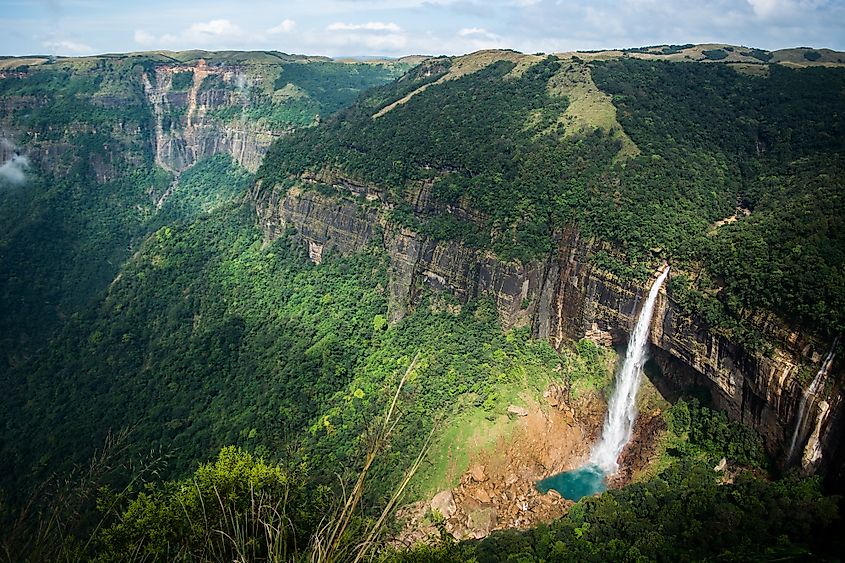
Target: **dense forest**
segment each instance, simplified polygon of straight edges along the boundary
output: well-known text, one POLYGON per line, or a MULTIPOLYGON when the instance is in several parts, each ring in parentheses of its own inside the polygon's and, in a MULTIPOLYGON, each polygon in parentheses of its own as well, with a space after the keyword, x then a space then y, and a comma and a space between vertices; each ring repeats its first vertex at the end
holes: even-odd
POLYGON ((334 117, 326 127, 303 131, 276 144, 258 175, 265 185, 287 185, 307 170, 338 169, 353 178, 378 185, 397 203, 396 218, 434 237, 460 239, 493 249, 502 258, 526 261, 544 257, 553 246, 557 231, 573 221, 585 233, 613 243, 619 252, 597 256, 597 263, 627 277, 645 277, 657 260, 668 259, 694 274, 699 298, 686 301, 711 317, 714 325, 733 326, 754 310, 777 311, 790 321, 829 336, 843 330, 843 205, 841 195, 845 73, 842 69, 770 67, 765 77, 741 73, 725 65, 680 64, 625 59, 588 64, 597 87, 612 96, 619 122, 641 153, 632 158, 617 158, 621 141, 600 129, 570 133, 558 117, 567 110, 567 100, 548 86, 556 73, 573 73, 586 63, 550 57, 514 76, 514 63, 502 60, 479 70, 425 89, 377 118, 371 116, 412 90, 448 74, 449 65, 431 60, 431 71, 378 89, 334 117), (446 213, 422 218, 407 212, 406 194, 420 181, 433 181, 433 195, 445 205, 462 205, 483 213, 478 221, 468 222, 446 213), (714 230, 710 225, 741 213, 745 209, 749 217, 714 230))
MULTIPOLYGON (((208 184, 212 171, 186 174, 173 201, 159 211, 155 202, 175 181, 173 174, 155 165, 153 146, 155 130, 153 110, 145 94, 140 74, 154 73, 156 68, 195 63, 204 55, 210 68, 231 63, 249 79, 250 87, 241 92, 239 83, 225 83, 218 74, 209 76, 200 87, 219 97, 240 92, 231 108, 232 119, 281 130, 313 122, 316 116, 330 113, 354 100, 359 90, 389 81, 408 67, 402 64, 308 63, 295 57, 257 53, 249 54, 195 53, 177 58, 146 54, 62 60, 31 67, 22 66, 0 80, 0 137, 33 157, 25 186, 2 184, 0 251, 0 366, 20 362, 25 353, 37 349, 60 323, 97 299, 148 234, 167 222, 188 218, 246 190, 242 182, 227 185, 228 175, 220 176, 220 183, 208 184), (275 91, 296 86, 298 95, 272 97, 275 91)), ((185 91, 193 78, 191 71, 175 72, 173 89, 185 91)), ((185 127, 187 110, 173 103, 176 129, 185 127)))
MULTIPOLYGON (((500 423, 505 436, 520 424, 511 407, 547 403, 543 392, 555 387, 603 406, 611 389, 615 351, 586 339, 553 347, 525 326, 503 327, 493 296, 481 294, 463 300, 419 286, 416 303, 401 321, 389 323, 390 256, 378 239, 356 254, 328 251, 314 264, 293 227, 271 241, 256 221, 253 197, 262 190, 315 189, 331 197, 350 198, 341 187, 312 180, 334 175, 377 188, 381 213, 379 226, 402 226, 433 240, 459 240, 514 264, 545 260, 556 251, 562 230, 574 227, 591 245, 589 262, 621 279, 643 283, 662 262, 672 263, 671 296, 714 330, 753 350, 761 342, 754 318, 764 312, 825 339, 845 330, 845 249, 842 194, 845 70, 767 65, 764 73, 745 73, 724 64, 673 63, 620 57, 609 61, 536 55, 527 64, 512 52, 468 72, 460 58, 432 57, 404 75, 405 63, 344 63, 272 53, 185 53, 50 61, 0 78, 0 132, 33 156, 25 185, 0 184, 0 375, 4 401, 0 456, 0 547, 6 560, 283 561, 605 561, 835 557, 842 552, 840 498, 824 495, 819 479, 781 474, 759 435, 711 408, 706 395, 688 390, 650 410, 657 423, 648 465, 625 486, 568 505, 564 517, 537 528, 500 531, 476 541, 455 541, 436 510, 424 515, 441 533, 411 550, 395 543, 402 525, 391 518, 398 504, 429 499, 461 478, 443 469, 454 448, 467 466, 473 441, 500 423), (156 117, 140 76, 166 66, 195 64, 201 56, 211 68, 236 65, 246 84, 227 83, 222 72, 206 78, 199 92, 239 100, 207 111, 220 126, 246 123, 279 133, 258 171, 250 172, 225 152, 202 158, 178 174, 156 164, 156 117), (611 120, 609 127, 578 104, 584 90, 611 120), (422 186, 431 191, 430 206, 414 207, 422 186)), ((179 66, 169 88, 182 97, 193 87, 193 73, 179 66)), ((166 118, 169 130, 186 127, 188 110, 173 103, 166 118)))

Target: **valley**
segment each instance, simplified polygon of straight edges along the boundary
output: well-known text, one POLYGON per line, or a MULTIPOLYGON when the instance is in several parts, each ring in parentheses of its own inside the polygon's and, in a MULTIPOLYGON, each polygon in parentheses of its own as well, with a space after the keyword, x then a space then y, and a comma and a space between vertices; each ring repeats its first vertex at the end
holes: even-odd
POLYGON ((25 156, 24 182, 0 181, 0 377, 6 401, 0 484, 7 555, 19 550, 49 561, 71 551, 108 562, 134 549, 146 560, 222 560, 236 551, 243 560, 304 560, 325 539, 341 561, 365 553, 382 561, 498 561, 522 553, 528 560, 738 557, 832 554, 842 545, 834 537, 845 470, 845 387, 840 335, 845 327, 843 212, 845 54, 827 50, 766 51, 719 44, 535 55, 489 49, 462 56, 352 61, 264 52, 154 52, 74 58, 0 59, 0 161, 25 156), (594 462, 628 342, 647 304, 650 308, 630 371, 629 423, 606 458, 606 493, 572 500, 536 489, 538 481, 594 462), (737 529, 707 546, 682 529, 685 525, 737 529))

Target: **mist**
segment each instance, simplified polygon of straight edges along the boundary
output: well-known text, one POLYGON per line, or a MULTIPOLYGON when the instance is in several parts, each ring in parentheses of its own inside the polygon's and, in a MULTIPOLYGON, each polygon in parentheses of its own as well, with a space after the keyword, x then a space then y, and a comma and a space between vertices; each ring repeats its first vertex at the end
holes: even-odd
POLYGON ((30 166, 30 160, 25 156, 16 154, 0 166, 0 183, 6 182, 15 185, 23 185, 26 181, 26 171, 30 166))
POLYGON ((0 159, 6 158, 0 168, 0 184, 7 183, 15 185, 23 185, 26 181, 26 172, 30 167, 30 162, 29 157, 19 154, 17 147, 10 141, 4 137, 0 137, 0 159))

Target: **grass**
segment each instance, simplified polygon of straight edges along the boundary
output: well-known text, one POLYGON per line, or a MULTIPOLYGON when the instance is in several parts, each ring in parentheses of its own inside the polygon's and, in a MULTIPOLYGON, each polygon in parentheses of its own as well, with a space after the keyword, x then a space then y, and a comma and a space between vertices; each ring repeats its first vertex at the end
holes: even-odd
POLYGON ((24 57, 11 57, 9 58, 0 58, 0 70, 11 70, 21 66, 34 66, 42 64, 49 60, 45 58, 38 58, 32 57, 28 58, 24 57))
POLYGON ((604 392, 609 395, 615 373, 619 366, 619 356, 615 349, 597 345, 591 341, 584 339, 575 344, 575 351, 568 351, 562 357, 563 372, 570 385, 571 398, 576 400, 591 394, 596 394, 604 392))
POLYGON ((473 459, 480 453, 493 451, 500 438, 507 439, 519 425, 507 412, 508 405, 528 406, 532 404, 543 404, 543 394, 552 376, 551 372, 537 366, 525 366, 521 380, 496 385, 489 398, 480 405, 472 405, 474 396, 465 397, 463 404, 455 407, 456 415, 450 418, 431 445, 427 456, 425 466, 421 467, 410 491, 410 501, 430 498, 438 492, 456 486, 461 476, 469 467, 473 459))
POLYGON ((559 120, 566 128, 566 136, 571 137, 590 130, 599 129, 609 134, 623 143, 616 159, 624 159, 638 155, 640 150, 623 129, 617 119, 616 108, 613 104, 610 96, 598 89, 592 79, 588 65, 574 62, 562 68, 549 82, 549 94, 553 96, 565 96, 570 103, 559 120))
MULTIPOLYGON (((650 378, 653 376, 650 372, 653 364, 650 361, 645 368, 649 376, 643 376, 639 393, 637 397, 637 407, 639 411, 644 413, 658 411, 662 412, 670 407, 671 403, 662 396, 650 378)), ((658 372, 656 377, 662 377, 658 372)))

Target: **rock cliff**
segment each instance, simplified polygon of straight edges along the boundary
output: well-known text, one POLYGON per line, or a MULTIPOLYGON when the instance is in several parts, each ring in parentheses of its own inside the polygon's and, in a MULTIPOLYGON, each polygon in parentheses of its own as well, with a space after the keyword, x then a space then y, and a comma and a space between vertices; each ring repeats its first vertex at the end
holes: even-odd
POLYGON ((251 120, 243 119, 227 122, 213 116, 213 111, 234 108, 240 111, 248 106, 246 91, 256 79, 248 77, 245 70, 236 66, 209 67, 202 58, 194 65, 158 65, 153 73, 143 72, 142 79, 145 93, 153 111, 155 121, 154 148, 155 160, 161 167, 172 172, 182 172, 200 159, 220 153, 227 153, 253 173, 258 168, 271 143, 282 132, 267 130, 251 120), (178 74, 191 76, 190 87, 185 91, 174 90, 173 79, 178 74), (217 77, 216 86, 207 86, 206 81, 210 77, 217 77))
MULTIPOLYGON (((328 179, 340 195, 332 197, 310 190, 254 189, 252 196, 260 225, 268 239, 276 238, 287 229, 294 228, 316 263, 328 252, 353 253, 372 243, 383 247, 391 257, 390 320, 398 322, 426 290, 451 293, 461 304, 482 294, 494 299, 504 326, 531 326, 533 334, 559 347, 570 338, 589 337, 601 342, 624 342, 635 323, 640 302, 648 287, 619 279, 593 266, 588 259, 593 243, 582 239, 573 226, 560 233, 558 250, 542 262, 505 263, 490 253, 453 241, 435 241, 386 220, 389 205, 381 203, 377 188, 358 186, 353 182, 336 176, 328 179)), ((710 330, 700 319, 683 310, 665 289, 658 298, 650 339, 666 381, 658 382, 671 391, 696 386, 707 389, 715 405, 761 433, 770 452, 784 463, 804 386, 799 375, 817 369, 830 344, 788 330, 771 318, 758 321, 775 347, 766 353, 749 351, 710 330)), ((845 457, 839 434, 845 415, 841 382, 843 373, 841 362, 827 374, 827 390, 811 401, 807 436, 800 446, 805 451, 799 462, 806 473, 822 472, 835 482, 842 473, 845 457)))

